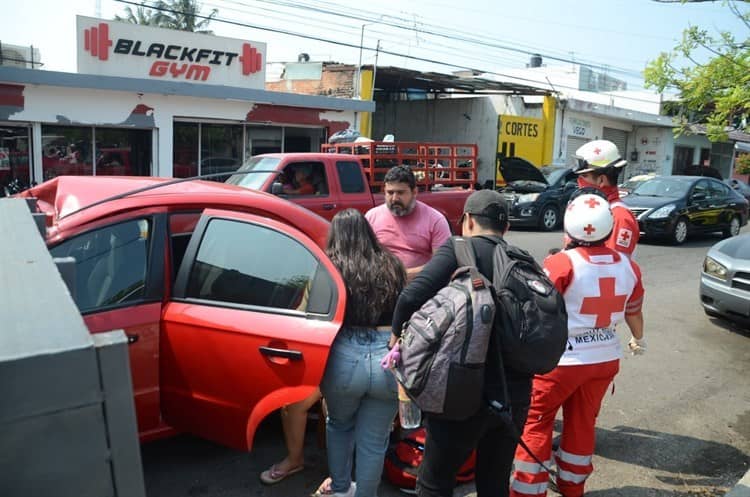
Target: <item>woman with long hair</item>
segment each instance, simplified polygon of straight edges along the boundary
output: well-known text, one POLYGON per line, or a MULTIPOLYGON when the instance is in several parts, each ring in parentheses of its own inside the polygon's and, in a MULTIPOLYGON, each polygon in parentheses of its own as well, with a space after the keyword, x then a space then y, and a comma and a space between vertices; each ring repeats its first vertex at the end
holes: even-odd
POLYGON ((393 308, 406 279, 406 272, 400 261, 379 243, 367 220, 358 210, 348 209, 334 215, 329 234, 326 252, 341 274, 347 290, 347 301, 344 325, 333 343, 321 387, 328 408, 327 427, 327 448, 330 477, 324 481, 314 495, 342 497, 375 497, 380 479, 391 426, 398 408, 397 385, 393 374, 380 368, 380 359, 387 353, 393 308), (356 455, 356 485, 352 480, 352 467, 356 455))

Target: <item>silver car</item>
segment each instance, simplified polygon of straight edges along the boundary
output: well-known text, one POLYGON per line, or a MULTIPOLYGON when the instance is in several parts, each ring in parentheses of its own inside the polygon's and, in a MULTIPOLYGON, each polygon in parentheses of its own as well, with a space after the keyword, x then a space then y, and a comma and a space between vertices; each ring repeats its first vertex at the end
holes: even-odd
POLYGON ((700 286, 700 298, 706 314, 710 316, 721 317, 746 325, 750 325, 750 234, 744 234, 720 241, 709 250, 703 263, 700 286))

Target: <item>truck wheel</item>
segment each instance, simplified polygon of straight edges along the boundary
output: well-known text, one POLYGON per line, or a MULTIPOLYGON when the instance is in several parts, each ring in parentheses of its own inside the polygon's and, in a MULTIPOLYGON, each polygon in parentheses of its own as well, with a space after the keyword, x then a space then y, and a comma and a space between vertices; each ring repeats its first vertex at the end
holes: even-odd
POLYGON ((556 207, 552 205, 547 205, 542 208, 540 213, 539 220, 539 226, 542 230, 546 231, 550 231, 556 228, 558 224, 559 220, 559 216, 558 211, 556 207))

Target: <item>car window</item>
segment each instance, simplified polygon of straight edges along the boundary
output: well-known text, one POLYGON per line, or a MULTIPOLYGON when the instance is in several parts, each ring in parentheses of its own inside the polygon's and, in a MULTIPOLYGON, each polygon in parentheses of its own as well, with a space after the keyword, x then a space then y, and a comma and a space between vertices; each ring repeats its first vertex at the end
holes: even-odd
POLYGON ((336 165, 342 192, 345 193, 361 193, 365 191, 365 186, 362 175, 360 164, 356 162, 348 161, 338 161, 336 165))
POLYGON ((81 313, 112 306, 135 302, 143 298, 145 294, 146 273, 149 257, 148 248, 151 230, 150 222, 145 219, 137 219, 109 226, 85 233, 65 241, 49 250, 53 257, 75 257, 76 278, 75 301, 81 313))
POLYGON ((248 223, 222 219, 211 219, 199 245, 196 259, 188 278, 186 297, 254 306, 306 311, 311 286, 319 265, 318 260, 297 240, 272 229, 248 223))
POLYGON ((709 188, 708 181, 702 180, 696 183, 691 193, 691 197, 694 197, 699 194, 704 194, 708 199, 709 193, 709 188))
POLYGON ((284 167, 280 180, 283 185, 283 193, 290 195, 310 195, 325 196, 329 194, 327 181, 324 164, 320 162, 293 162, 284 167))
POLYGON ((718 181, 709 181, 709 187, 710 197, 718 199, 723 199, 729 197, 733 197, 733 194, 728 186, 718 181))
POLYGON ((634 189, 632 193, 637 195, 676 198, 683 197, 687 192, 689 184, 685 182, 668 178, 655 178, 643 182, 634 189))

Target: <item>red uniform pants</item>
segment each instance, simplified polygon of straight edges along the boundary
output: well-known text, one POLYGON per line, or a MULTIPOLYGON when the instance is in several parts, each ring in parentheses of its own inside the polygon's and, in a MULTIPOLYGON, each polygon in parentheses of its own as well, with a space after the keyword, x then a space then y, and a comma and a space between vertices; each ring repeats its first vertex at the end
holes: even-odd
MULTIPOLYGON (((619 369, 619 360, 595 364, 568 366, 559 366, 548 374, 534 376, 531 403, 522 439, 534 453, 549 468, 551 464, 551 451, 554 422, 559 408, 563 407, 563 425, 560 447, 554 458, 558 469, 557 487, 564 497, 581 497, 584 492, 584 482, 593 471, 592 459, 595 443, 595 425, 603 397, 619 369)), ((515 469, 510 493, 511 497, 545 496, 549 476, 546 470, 540 465, 519 445, 516 451, 514 463, 515 469)))

